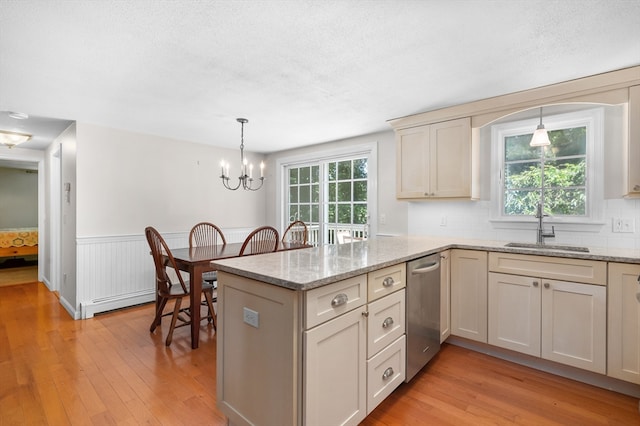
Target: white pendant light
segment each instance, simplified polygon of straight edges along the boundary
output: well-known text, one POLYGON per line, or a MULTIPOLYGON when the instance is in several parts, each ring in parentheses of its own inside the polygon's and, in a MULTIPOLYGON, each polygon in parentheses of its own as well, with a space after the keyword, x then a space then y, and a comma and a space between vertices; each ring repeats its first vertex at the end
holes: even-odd
POLYGON ((530 146, 534 147, 547 146, 551 145, 548 135, 547 131, 542 123, 542 106, 540 109, 540 123, 537 127, 530 142, 530 146))

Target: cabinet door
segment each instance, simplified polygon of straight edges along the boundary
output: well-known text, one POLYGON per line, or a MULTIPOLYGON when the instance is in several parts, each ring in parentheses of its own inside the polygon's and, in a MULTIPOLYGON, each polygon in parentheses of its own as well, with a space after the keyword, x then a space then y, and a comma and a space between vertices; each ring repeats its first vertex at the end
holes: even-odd
POLYGON ((303 416, 305 425, 356 425, 366 417, 366 323, 363 313, 367 309, 363 306, 309 330, 304 333, 304 353, 306 357, 304 364, 304 380, 305 386, 303 416))
POLYGON ((441 272, 440 282, 441 286, 440 297, 440 329, 441 333, 440 342, 443 343, 448 338, 451 333, 450 320, 450 251, 448 250, 441 253, 440 274, 441 272))
POLYGON ((539 357, 540 353, 540 338, 541 303, 540 280, 536 278, 496 273, 489 273, 488 290, 488 343, 493 345, 539 357))
POLYGON ((629 121, 628 158, 627 168, 628 182, 627 195, 634 196, 640 196, 640 86, 634 86, 629 88, 629 121))
POLYGON ((471 197, 471 132, 470 117, 440 123, 432 124, 430 130, 429 159, 429 193, 431 197, 445 198, 454 197, 471 197))
POLYGON ((609 263, 608 298, 608 376, 634 383, 640 384, 640 300, 638 296, 640 292, 640 265, 609 263))
POLYGON ((554 361, 602 374, 606 373, 606 287, 604 286, 550 280, 544 279, 542 293, 542 357, 554 361))
POLYGON ((397 198, 425 198, 428 193, 428 186, 429 172, 428 168, 429 130, 429 126, 423 126, 396 131, 396 137, 397 163, 396 194, 397 198))
POLYGON ((487 252, 455 249, 451 251, 451 334, 482 342, 487 344, 487 252))

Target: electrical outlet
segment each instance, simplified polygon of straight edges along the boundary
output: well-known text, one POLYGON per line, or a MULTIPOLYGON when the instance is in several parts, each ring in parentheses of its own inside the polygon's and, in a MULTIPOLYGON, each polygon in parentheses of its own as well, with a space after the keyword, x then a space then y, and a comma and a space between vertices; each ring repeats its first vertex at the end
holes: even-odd
POLYGON ((382 213, 379 216, 379 223, 382 225, 386 224, 386 214, 382 213))
POLYGON ((243 321, 249 325, 255 327, 255 328, 259 328, 259 312, 250 309, 244 306, 243 311, 243 321))
POLYGON ((446 227, 447 225, 447 217, 445 216, 441 216, 440 225, 442 227, 446 227))

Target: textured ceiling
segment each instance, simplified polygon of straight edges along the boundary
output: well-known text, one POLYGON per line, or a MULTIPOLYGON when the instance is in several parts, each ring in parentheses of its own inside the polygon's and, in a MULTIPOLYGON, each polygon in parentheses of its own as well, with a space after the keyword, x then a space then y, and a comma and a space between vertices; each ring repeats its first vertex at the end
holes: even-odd
POLYGON ((246 117, 245 138, 246 149, 265 153, 390 129, 385 120, 640 64, 640 0, 561 0, 529 1, 399 0, 187 1, 122 1, 0 0, 0 111, 19 111, 35 116, 79 121, 219 146, 238 147, 240 129, 235 117, 246 117))

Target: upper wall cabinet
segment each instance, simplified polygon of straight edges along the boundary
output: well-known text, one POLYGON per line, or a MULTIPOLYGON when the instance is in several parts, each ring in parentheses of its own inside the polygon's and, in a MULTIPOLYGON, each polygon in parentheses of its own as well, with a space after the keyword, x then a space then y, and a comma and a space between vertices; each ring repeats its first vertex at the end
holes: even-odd
POLYGON ((629 88, 629 129, 628 152, 627 174, 628 178, 626 196, 631 197, 640 197, 640 85, 629 88))
POLYGON ((397 130, 396 135, 397 157, 397 198, 405 199, 466 198, 471 198, 472 157, 471 140, 471 122, 470 117, 397 130))

